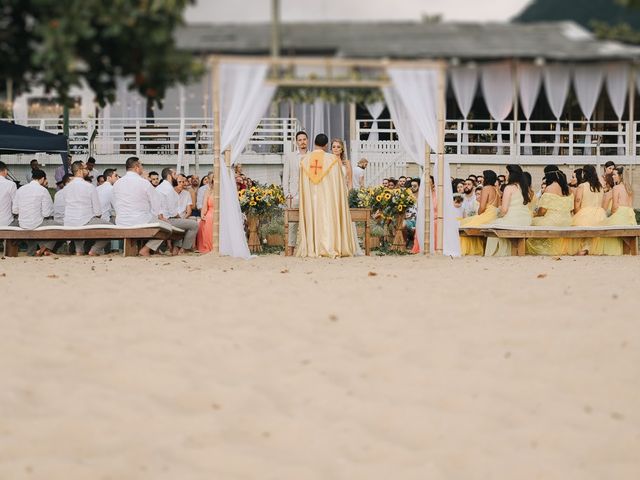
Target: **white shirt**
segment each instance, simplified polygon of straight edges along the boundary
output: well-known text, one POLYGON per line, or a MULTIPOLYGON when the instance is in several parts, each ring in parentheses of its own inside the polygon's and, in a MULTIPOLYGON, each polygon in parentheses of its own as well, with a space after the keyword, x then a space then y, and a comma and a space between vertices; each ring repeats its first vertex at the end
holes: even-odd
POLYGON ((115 183, 113 187, 113 197, 112 201, 116 214, 116 225, 131 226, 157 222, 158 216, 161 212, 161 205, 160 196, 152 184, 133 171, 129 171, 115 183))
POLYGON ((353 170, 353 187, 356 188, 364 187, 364 182, 365 170, 359 166, 356 166, 353 170))
POLYGON ((64 190, 58 190, 54 196, 53 204, 54 212, 53 211, 54 220, 59 223, 64 224, 65 203, 64 198, 64 190))
POLYGON ((112 215, 113 211, 112 199, 113 197, 113 186, 110 182, 106 181, 98 187, 97 186, 97 191, 100 203, 101 211, 102 212, 101 217, 102 220, 109 221, 112 215))
POLYGON ((102 213, 96 188, 90 183, 79 177, 75 177, 64 187, 65 193, 65 203, 64 226, 82 226, 88 224, 89 221, 95 217, 100 217, 102 213))
POLYGON ((476 214, 478 209, 478 203, 476 199, 475 192, 470 196, 464 195, 462 206, 465 218, 476 214))
POLYGON ((201 210, 203 206, 203 202, 206 191, 209 187, 209 186, 210 185, 206 184, 198 188, 197 192, 196 201, 196 207, 201 210))
POLYGON ((89 176, 92 176, 91 183, 95 186, 97 187, 97 177, 100 175, 96 169, 95 168, 91 170, 88 173, 89 176))
POLYGON ((184 189, 178 196, 178 215, 182 218, 186 218, 186 212, 189 205, 193 206, 192 198, 190 192, 184 189))
POLYGON ((15 183, 5 178, 4 176, 0 175, 0 226, 9 226, 13 221, 12 205, 15 197, 17 188, 15 183))
POLYGON ((19 226, 24 229, 33 229, 41 225, 45 217, 49 217, 53 215, 53 202, 47 189, 41 185, 36 180, 32 180, 30 183, 18 189, 13 204, 13 213, 18 215, 19 226))
POLYGON ((160 194, 161 204, 161 212, 167 219, 177 217, 180 211, 179 204, 179 196, 170 182, 165 180, 156 187, 156 191, 160 194))

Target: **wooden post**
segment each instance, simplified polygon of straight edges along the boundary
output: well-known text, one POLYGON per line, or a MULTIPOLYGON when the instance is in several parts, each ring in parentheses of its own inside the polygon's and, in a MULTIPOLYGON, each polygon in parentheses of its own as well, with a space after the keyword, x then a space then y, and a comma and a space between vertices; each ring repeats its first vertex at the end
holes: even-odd
POLYGON ((627 155, 632 161, 635 156, 635 133, 634 128, 635 114, 634 109, 635 111, 636 81, 636 73, 632 66, 630 69, 628 97, 628 113, 629 119, 627 131, 627 155))
POLYGON ((430 235, 431 227, 430 229, 431 209, 431 189, 430 176, 431 172, 430 161, 430 157, 431 149, 428 143, 425 146, 425 155, 424 176, 424 195, 425 213, 424 234, 423 251, 424 255, 430 255, 430 235))
POLYGON ((214 191, 213 234, 213 251, 218 254, 220 250, 219 240, 220 238, 220 189, 221 139, 220 89, 220 75, 219 68, 220 64, 219 59, 215 58, 212 61, 212 101, 213 123, 213 158, 214 191))
POLYGON ((517 62, 512 63, 513 92, 513 125, 510 149, 515 149, 515 151, 510 151, 511 156, 516 158, 516 163, 519 164, 520 148, 520 141, 519 114, 519 92, 517 62))
POLYGON ((445 179, 444 165, 445 165, 445 132, 446 86, 446 64, 442 63, 440 67, 438 82, 437 116, 438 124, 438 136, 437 159, 438 165, 437 194, 437 205, 436 228, 437 238, 434 238, 435 248, 436 254, 442 255, 443 251, 443 230, 444 224, 443 220, 444 194, 444 180, 449 181, 449 179, 445 179))

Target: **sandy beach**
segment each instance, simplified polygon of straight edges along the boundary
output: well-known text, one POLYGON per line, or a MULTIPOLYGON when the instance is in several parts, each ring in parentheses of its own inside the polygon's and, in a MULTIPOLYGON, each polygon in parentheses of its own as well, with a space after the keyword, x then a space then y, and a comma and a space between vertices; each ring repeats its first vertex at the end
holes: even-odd
POLYGON ((637 480, 640 476, 640 401, 639 258, 466 258, 380 257, 317 261, 268 256, 246 261, 210 256, 170 258, 6 258, 0 261, 0 288, 3 293, 0 345, 0 479, 299 480, 371 480, 508 479, 637 480))

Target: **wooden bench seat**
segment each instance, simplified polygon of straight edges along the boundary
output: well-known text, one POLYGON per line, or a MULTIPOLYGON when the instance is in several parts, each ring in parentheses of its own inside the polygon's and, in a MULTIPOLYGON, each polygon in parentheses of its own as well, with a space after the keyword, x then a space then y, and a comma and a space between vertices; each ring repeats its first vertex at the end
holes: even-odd
POLYGON ((638 255, 638 237, 640 237, 640 226, 559 227, 541 226, 531 226, 527 227, 519 226, 485 225, 478 227, 460 228, 460 235, 467 236, 496 237, 510 240, 512 245, 512 255, 524 256, 526 251, 526 239, 531 238, 622 238, 624 245, 624 254, 638 255))
POLYGON ((124 256, 137 256, 139 249, 138 241, 143 240, 157 239, 164 240, 177 240, 183 238, 185 231, 175 227, 168 228, 164 224, 153 223, 127 227, 112 225, 89 225, 77 227, 59 226, 45 226, 30 230, 10 226, 0 227, 0 239, 4 240, 4 255, 8 257, 15 257, 18 253, 18 245, 20 241, 39 240, 124 240, 124 256))

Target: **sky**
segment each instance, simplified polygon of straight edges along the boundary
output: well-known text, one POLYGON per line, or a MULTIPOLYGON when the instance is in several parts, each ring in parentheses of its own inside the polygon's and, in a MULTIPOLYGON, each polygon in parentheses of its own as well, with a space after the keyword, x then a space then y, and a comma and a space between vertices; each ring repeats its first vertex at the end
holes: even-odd
MULTIPOLYGON (((431 15, 442 14, 444 21, 507 21, 522 10, 530 0, 313 0, 281 0, 281 21, 311 21, 315 19, 323 21, 338 20, 342 21, 401 20, 420 20, 424 14, 431 15)), ((270 17, 271 0, 197 0, 197 5, 187 8, 186 17, 188 23, 227 23, 268 22, 270 17)))

